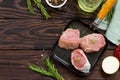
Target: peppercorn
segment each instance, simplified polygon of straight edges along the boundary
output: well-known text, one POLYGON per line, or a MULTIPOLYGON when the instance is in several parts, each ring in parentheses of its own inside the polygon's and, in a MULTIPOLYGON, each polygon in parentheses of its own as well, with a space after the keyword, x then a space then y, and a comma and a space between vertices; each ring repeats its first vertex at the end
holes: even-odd
POLYGON ((63 3, 65 0, 48 0, 50 4, 51 3, 53 6, 57 6, 63 3))

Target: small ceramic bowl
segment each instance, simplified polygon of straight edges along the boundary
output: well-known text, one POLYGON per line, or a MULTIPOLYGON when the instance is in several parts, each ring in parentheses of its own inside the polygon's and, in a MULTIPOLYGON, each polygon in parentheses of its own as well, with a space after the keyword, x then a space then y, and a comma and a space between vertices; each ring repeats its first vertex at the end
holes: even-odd
POLYGON ((48 1, 50 0, 46 0, 46 2, 50 7, 55 8, 60 8, 65 5, 65 4, 67 1, 68 0, 64 0, 64 2, 56 6, 57 5, 51 5, 53 4, 48 1))

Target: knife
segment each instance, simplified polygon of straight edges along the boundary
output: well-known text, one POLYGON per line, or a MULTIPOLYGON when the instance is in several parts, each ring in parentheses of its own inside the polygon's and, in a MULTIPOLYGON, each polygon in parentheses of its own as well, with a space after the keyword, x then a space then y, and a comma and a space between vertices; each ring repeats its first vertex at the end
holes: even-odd
POLYGON ((92 30, 97 30, 98 28, 98 26, 106 16, 113 6, 114 6, 117 1, 118 0, 107 0, 103 5, 101 9, 97 15, 96 19, 90 24, 90 28, 94 29, 92 30))

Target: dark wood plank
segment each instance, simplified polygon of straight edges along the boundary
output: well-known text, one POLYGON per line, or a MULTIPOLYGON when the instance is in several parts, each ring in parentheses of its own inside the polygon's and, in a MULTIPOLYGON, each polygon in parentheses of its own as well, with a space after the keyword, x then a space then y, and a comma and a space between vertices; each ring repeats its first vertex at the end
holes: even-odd
MULTIPOLYGON (((78 19, 82 21, 87 24, 89 24, 93 21, 97 14, 98 10, 94 13, 87 13, 82 11, 78 6, 76 2, 77 1, 69 0, 65 6, 59 9, 54 9, 48 6, 45 2, 45 0, 42 0, 43 3, 52 17, 52 18, 47 20, 41 15, 40 11, 36 8, 34 8, 35 12, 33 15, 29 13, 25 0, 0 0, 0 80, 54 80, 53 78, 47 77, 34 72, 28 69, 28 64, 30 63, 34 63, 41 67, 45 67, 44 60, 46 56, 51 56, 52 54, 52 49, 59 36, 64 29, 68 23, 70 21, 74 19, 78 19), (37 50, 31 50, 33 49, 39 49, 37 50), (22 50, 17 50, 20 49, 22 50)), ((113 55, 114 50, 116 46, 110 43, 109 44, 107 49, 100 59, 93 72, 89 75, 85 77, 81 77, 78 75, 74 73, 63 65, 52 58, 52 62, 56 65, 55 66, 65 79, 66 80, 112 80, 116 80, 120 79, 120 71, 119 71, 113 75, 106 75, 101 69, 101 64, 103 59, 108 56, 113 55)))
POLYGON ((70 20, 71 19, 56 19, 58 20, 54 19, 47 20, 41 19, 1 19, 0 22, 0 49, 51 49, 57 40, 59 36, 66 26, 70 20))
MULTIPOLYGON (((54 45, 59 37, 59 36, 62 32, 66 26, 72 19, 51 19, 47 20, 43 19, 0 19, 0 49, 52 49, 54 45)), ((110 49, 115 49, 115 46, 111 45, 107 47, 110 49)))
POLYGON ((0 80, 29 80, 27 79, 32 80, 36 80, 41 79, 45 80, 48 79, 44 76, 37 74, 32 71, 28 69, 28 64, 33 62, 37 64, 42 64, 41 60, 42 61, 43 61, 45 57, 51 55, 51 52, 50 51, 46 51, 42 50, 44 51, 40 50, 42 51, 38 50, 7 50, 9 51, 4 50, 2 51, 0 51, 0 73, 1 71, 0 76, 0 80), (44 56, 41 56, 42 55, 44 56))
MULTIPOLYGON (((35 9, 35 14, 33 15, 29 13, 26 3, 26 0, 1 0, 0 3, 0 18, 44 18, 41 14, 39 10, 36 8, 35 9)), ((67 1, 67 4, 63 7, 59 9, 54 9, 50 7, 46 4, 45 0, 42 0, 43 3, 47 10, 50 14, 52 17, 53 18, 80 18, 86 20, 90 19, 91 20, 95 18, 96 14, 97 13, 87 13, 83 11, 79 8, 77 3, 76 2, 71 0, 72 1, 67 1)))
MULTIPOLYGON (((52 54, 51 50, 0 50, 0 80, 54 80, 53 78, 47 77, 34 72, 28 69, 28 64, 30 63, 34 63, 39 66, 45 68, 44 61, 45 57, 51 56, 52 54)), ((103 59, 108 56, 112 56, 113 54, 113 50, 107 50, 102 56, 99 61, 94 70, 91 74, 85 77, 81 77, 70 70, 63 65, 59 63, 55 60, 52 57, 52 61, 55 65, 55 66, 61 74, 65 79, 66 80, 116 80, 120 79, 120 75, 119 77, 120 72, 120 71, 119 71, 113 75, 106 75, 101 69, 101 64, 103 59)))

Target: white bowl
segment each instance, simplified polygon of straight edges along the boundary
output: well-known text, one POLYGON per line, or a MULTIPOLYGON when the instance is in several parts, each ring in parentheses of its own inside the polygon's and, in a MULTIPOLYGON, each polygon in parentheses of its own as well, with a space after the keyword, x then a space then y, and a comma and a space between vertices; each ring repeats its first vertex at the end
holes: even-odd
POLYGON ((46 0, 46 2, 50 7, 55 8, 60 8, 64 5, 66 5, 64 4, 68 1, 67 0, 63 0, 65 1, 61 4, 57 6, 52 5, 48 0, 46 0))
POLYGON ((105 58, 102 63, 102 68, 105 73, 109 74, 113 74, 119 70, 120 65, 119 61, 116 57, 112 56, 109 56, 105 58))

